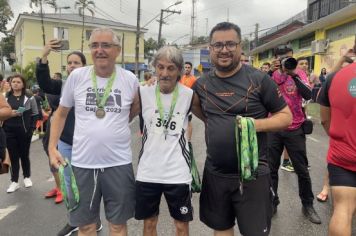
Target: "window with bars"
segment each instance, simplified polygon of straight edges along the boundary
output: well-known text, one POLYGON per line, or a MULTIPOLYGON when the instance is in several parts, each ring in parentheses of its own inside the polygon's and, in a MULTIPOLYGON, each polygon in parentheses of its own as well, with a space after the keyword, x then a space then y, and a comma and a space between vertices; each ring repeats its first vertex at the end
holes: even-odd
POLYGON ((88 41, 90 38, 92 31, 93 30, 86 30, 85 34, 86 32, 86 40, 88 41))
POLYGON ((320 5, 320 17, 323 17, 328 15, 329 13, 329 6, 330 0, 321 0, 320 5))
POLYGON ((340 9, 340 0, 333 0, 331 1, 330 2, 330 14, 340 9))
POLYGON ((54 38, 61 40, 68 40, 68 28, 59 27, 55 27, 54 30, 54 38))
POLYGON ((258 54, 259 60, 263 60, 269 58, 269 50, 265 51, 261 53, 258 54))
POLYGON ((299 40, 299 47, 300 49, 305 48, 311 47, 312 40, 313 42, 315 38, 314 32, 313 34, 307 35, 307 36, 300 39, 299 40))

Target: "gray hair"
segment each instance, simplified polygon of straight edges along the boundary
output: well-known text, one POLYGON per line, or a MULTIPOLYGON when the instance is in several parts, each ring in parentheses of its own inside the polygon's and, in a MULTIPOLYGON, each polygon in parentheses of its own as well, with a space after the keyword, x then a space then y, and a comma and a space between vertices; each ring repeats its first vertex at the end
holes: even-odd
POLYGON ((120 48, 121 46, 121 44, 119 39, 115 32, 110 28, 106 27, 99 27, 101 28, 96 28, 92 30, 90 37, 89 42, 91 42, 94 34, 107 33, 111 33, 112 35, 112 39, 113 43, 117 44, 117 46, 118 44, 120 48))
POLYGON ((153 67, 156 67, 158 60, 165 59, 169 60, 170 61, 176 65, 179 71, 182 71, 184 67, 184 60, 182 54, 180 50, 173 46, 165 46, 161 48, 160 48, 155 55, 152 62, 153 67))

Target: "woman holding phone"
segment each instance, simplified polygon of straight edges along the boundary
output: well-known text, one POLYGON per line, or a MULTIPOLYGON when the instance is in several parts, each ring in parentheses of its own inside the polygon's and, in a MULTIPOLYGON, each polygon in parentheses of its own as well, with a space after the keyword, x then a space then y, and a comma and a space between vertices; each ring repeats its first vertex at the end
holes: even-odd
POLYGON ((24 186, 27 188, 32 186, 30 166, 29 151, 33 132, 34 122, 35 122, 34 118, 38 113, 36 102, 33 96, 26 92, 26 82, 23 76, 19 74, 17 74, 10 77, 10 90, 6 95, 6 99, 12 110, 11 117, 4 122, 3 126, 6 136, 7 147, 11 162, 11 183, 7 190, 8 194, 17 190, 20 186, 18 182, 19 178, 20 160, 23 172, 24 182, 24 186))

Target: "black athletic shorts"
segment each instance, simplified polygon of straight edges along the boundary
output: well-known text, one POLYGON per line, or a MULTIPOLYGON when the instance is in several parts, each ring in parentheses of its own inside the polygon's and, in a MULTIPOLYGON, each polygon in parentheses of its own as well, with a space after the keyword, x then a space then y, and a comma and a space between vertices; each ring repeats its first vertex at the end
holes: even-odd
POLYGON ((329 185, 332 186, 339 186, 356 187, 356 172, 349 170, 343 168, 332 164, 328 164, 329 180, 329 185))
POLYGON ((272 207, 272 192, 270 174, 259 176, 257 180, 243 183, 243 194, 241 195, 239 188, 239 179, 236 177, 225 177, 216 175, 205 169, 202 182, 202 191, 200 197, 200 220, 212 229, 220 231, 227 230, 234 227, 236 218, 240 231, 242 235, 268 235, 271 227, 272 207))
POLYGON ((136 202, 135 219, 140 220, 147 219, 151 217, 159 215, 159 209, 161 197, 163 193, 167 202, 171 217, 176 220, 184 222, 188 222, 193 220, 193 210, 191 202, 191 195, 190 186, 187 184, 168 184, 152 183, 136 181, 136 202))

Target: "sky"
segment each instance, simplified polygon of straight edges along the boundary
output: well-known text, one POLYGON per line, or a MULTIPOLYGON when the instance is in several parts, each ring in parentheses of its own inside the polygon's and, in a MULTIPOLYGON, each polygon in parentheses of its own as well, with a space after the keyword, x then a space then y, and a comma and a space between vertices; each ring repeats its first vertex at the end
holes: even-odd
MULTIPOLYGON (((207 36, 212 27, 218 23, 224 21, 229 21, 236 24, 241 28, 243 37, 249 38, 255 29, 255 24, 258 23, 260 31, 277 25, 307 8, 307 4, 308 0, 211 0, 182 0, 180 4, 170 7, 169 10, 181 11, 181 14, 173 14, 165 19, 165 23, 162 27, 162 37, 166 38, 167 42, 174 42, 180 45, 188 43, 190 38, 191 30, 192 2, 196 1, 195 36, 207 36)), ((95 17, 118 21, 119 22, 136 26, 137 18, 137 0, 93 0, 95 3, 95 17)), ((145 25, 157 16, 157 20, 159 20, 161 9, 165 9, 179 0, 141 0, 141 27, 145 25)), ((29 0, 9 0, 10 5, 14 13, 14 19, 9 23, 8 28, 13 26, 19 13, 26 12, 39 11, 38 8, 31 9, 29 6, 29 0)), ((156 40, 158 39, 159 23, 154 20, 144 28, 149 29, 145 36, 147 40, 150 36, 156 40)), ((70 10, 62 10, 62 13, 76 13, 79 11, 73 7, 75 0, 57 0, 57 6, 71 6, 70 10)), ((54 9, 45 8, 45 13, 53 13, 54 9)), ((164 17, 168 15, 168 13, 164 13, 164 17)))

